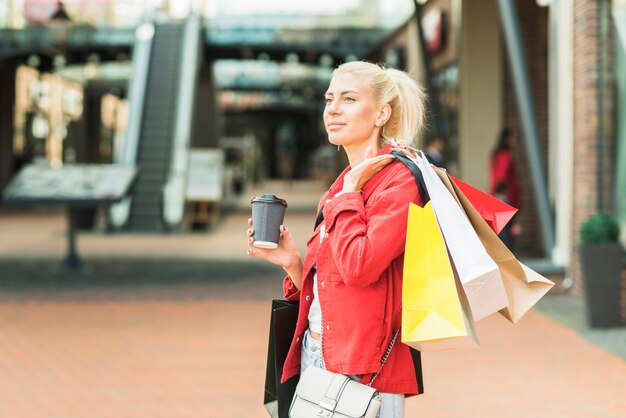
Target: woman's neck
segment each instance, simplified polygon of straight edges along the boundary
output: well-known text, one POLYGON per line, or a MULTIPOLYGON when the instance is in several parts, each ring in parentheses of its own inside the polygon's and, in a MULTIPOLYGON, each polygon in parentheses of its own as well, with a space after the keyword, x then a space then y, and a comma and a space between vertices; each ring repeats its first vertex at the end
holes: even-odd
POLYGON ((372 143, 368 143, 363 145, 356 145, 345 147, 344 148, 348 158, 350 167, 354 167, 360 163, 365 159, 368 148, 372 148, 374 156, 378 153, 381 148, 378 141, 372 141, 372 143))

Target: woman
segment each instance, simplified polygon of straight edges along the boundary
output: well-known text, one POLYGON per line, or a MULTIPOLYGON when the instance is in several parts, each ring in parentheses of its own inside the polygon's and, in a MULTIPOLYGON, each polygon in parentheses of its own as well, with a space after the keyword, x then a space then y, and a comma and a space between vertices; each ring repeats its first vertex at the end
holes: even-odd
POLYGON ((511 130, 505 127, 500 134, 496 145, 492 152, 490 160, 490 186, 489 184, 490 193, 495 196, 498 188, 505 188, 507 203, 519 209, 520 197, 520 187, 516 172, 512 147, 514 136, 511 130))
MULTIPOLYGON (((492 152, 490 160, 490 179, 489 188, 490 194, 518 209, 520 208, 520 197, 521 191, 515 167, 512 145, 515 138, 511 129, 504 127, 501 132, 496 145, 492 152)), ((509 249, 514 249, 514 242, 515 238, 520 232, 520 227, 514 217, 502 230, 499 235, 502 240, 509 249)))
MULTIPOLYGON (((406 73, 364 62, 351 62, 342 65, 335 70, 325 96, 326 102, 323 118, 330 143, 342 147, 348 155, 349 165, 322 197, 318 209, 323 213, 323 219, 307 242, 306 257, 302 259, 288 230, 282 225, 279 247, 273 250, 249 248, 248 254, 282 266, 287 273, 283 286, 286 299, 301 301, 295 336, 284 366, 283 382, 311 365, 352 376, 366 385, 380 368, 381 361, 395 333, 401 326, 401 297, 404 248, 409 202, 420 203, 414 178, 409 170, 389 154, 394 146, 409 145, 414 141, 423 123, 424 111, 422 90, 406 73)), ((401 343, 399 336, 373 386, 382 394, 381 418, 404 417, 404 397, 419 393, 409 347, 401 343)), ((248 230, 249 246, 254 242, 252 227, 248 230)))

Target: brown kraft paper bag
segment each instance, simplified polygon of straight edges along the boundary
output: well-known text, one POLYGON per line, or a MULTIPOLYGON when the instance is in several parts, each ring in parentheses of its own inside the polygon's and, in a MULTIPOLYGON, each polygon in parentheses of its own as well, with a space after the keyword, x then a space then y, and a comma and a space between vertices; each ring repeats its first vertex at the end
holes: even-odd
POLYGON ((518 261, 512 253, 489 226, 457 186, 449 178, 446 171, 439 168, 434 168, 437 174, 459 203, 470 221, 485 249, 499 267, 509 302, 509 306, 499 311, 502 315, 513 323, 517 323, 550 289, 554 283, 518 261))

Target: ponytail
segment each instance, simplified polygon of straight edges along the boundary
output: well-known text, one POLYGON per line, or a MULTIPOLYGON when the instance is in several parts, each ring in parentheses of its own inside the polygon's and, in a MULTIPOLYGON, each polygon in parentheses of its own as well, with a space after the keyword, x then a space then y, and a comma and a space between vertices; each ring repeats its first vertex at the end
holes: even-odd
POLYGON ((410 146, 414 144, 424 124, 425 118, 425 94, 423 90, 406 72, 366 62, 359 61, 341 64, 332 74, 351 73, 365 77, 368 81, 373 93, 374 100, 379 104, 389 104, 391 108, 391 115, 381 131, 381 146, 394 139, 403 145, 410 146))
POLYGON ((424 125, 425 117, 425 95, 423 90, 406 72, 391 68, 384 70, 394 86, 395 84, 396 95, 390 99, 389 103, 392 109, 390 118, 385 125, 383 131, 383 138, 388 141, 394 138, 403 145, 411 146, 415 142, 424 125))

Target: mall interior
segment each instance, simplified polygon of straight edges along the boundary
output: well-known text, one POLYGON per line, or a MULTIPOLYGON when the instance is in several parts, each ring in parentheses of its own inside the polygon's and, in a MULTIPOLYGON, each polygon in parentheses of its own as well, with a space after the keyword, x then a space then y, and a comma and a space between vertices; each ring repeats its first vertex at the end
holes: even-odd
POLYGON ((334 67, 344 62, 363 59, 405 70, 421 83, 428 95, 428 125, 416 147, 423 148, 436 136, 444 137, 446 167, 450 173, 483 190, 488 189, 490 156, 503 129, 514 132, 513 154, 521 189, 516 254, 534 261, 539 271, 567 274, 574 289, 579 288, 578 236, 581 223, 596 212, 614 215, 622 225, 621 244, 626 240, 626 0, 318 0, 314 2, 231 0, 0 0, 0 189, 7 191, 20 173, 30 167, 51 167, 59 172, 79 165, 84 171, 66 171, 63 179, 47 184, 41 181, 31 187, 49 188, 51 194, 78 190, 98 167, 128 166, 139 169, 130 175, 126 197, 102 208, 83 208, 76 214, 80 229, 111 233, 118 231, 161 234, 186 233, 221 220, 210 214, 225 206, 252 185, 271 180, 297 183, 311 179, 328 183, 346 166, 346 158, 328 143, 322 122, 323 96, 334 67))

